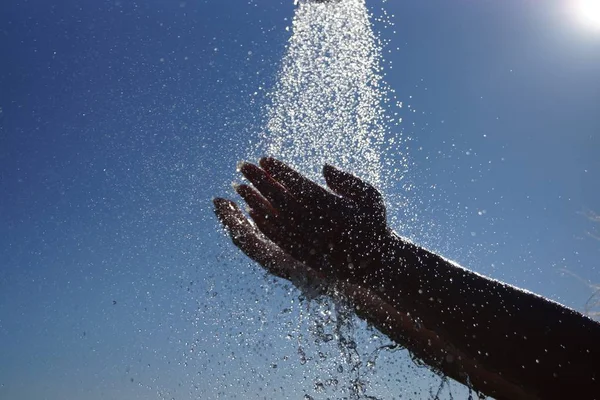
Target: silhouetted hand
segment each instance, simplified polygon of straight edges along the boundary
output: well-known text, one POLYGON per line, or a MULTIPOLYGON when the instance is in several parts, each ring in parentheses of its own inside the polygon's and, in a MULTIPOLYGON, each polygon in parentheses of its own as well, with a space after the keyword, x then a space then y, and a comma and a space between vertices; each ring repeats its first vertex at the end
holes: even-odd
POLYGON ((325 292, 326 286, 323 276, 301 262, 293 258, 264 235, 249 221, 235 203, 227 199, 217 198, 213 200, 215 207, 215 213, 228 232, 234 244, 239 248, 249 257, 260 264, 266 271, 281 278, 289 280, 309 297, 314 297, 325 292))
POLYGON ((257 165, 243 163, 239 169, 252 185, 240 185, 236 189, 248 205, 253 225, 232 201, 215 198, 215 211, 236 245, 271 273, 291 281, 308 295, 324 293, 330 282, 348 300, 358 315, 407 348, 422 361, 456 380, 497 399, 569 398, 576 392, 580 398, 597 399, 600 392, 599 373, 595 363, 600 357, 600 324, 555 302, 472 272, 393 233, 386 225, 386 213, 382 197, 375 188, 352 175, 327 165, 322 169, 329 191, 309 180, 285 164, 272 158, 265 158, 257 165))
MULTIPOLYGON (((382 269, 381 253, 398 254, 385 246, 391 233, 386 224, 386 213, 382 197, 375 188, 352 175, 327 165, 322 169, 330 191, 309 180, 285 164, 272 158, 260 159, 260 167, 249 163, 242 163, 239 170, 254 186, 240 185, 235 188, 249 206, 248 213, 255 224, 251 223, 234 202, 220 198, 214 200, 216 214, 227 230, 235 245, 272 274, 291 281, 309 297, 328 293, 329 284, 334 284, 334 293, 342 295, 359 315, 392 339, 406 347, 422 360, 437 367, 438 361, 451 351, 451 346, 408 314, 404 308, 390 302, 380 291, 379 280, 376 285, 364 284, 363 275, 382 269), (370 262, 375 271, 369 271, 370 262)), ((459 374, 458 370, 449 372, 453 377, 459 374)), ((397 269, 398 260, 394 259, 392 265, 397 269)), ((453 357, 461 357, 462 353, 453 353, 453 357)))
POLYGON ((323 172, 329 191, 306 178, 282 162, 272 158, 262 158, 258 166, 244 162, 239 169, 252 185, 239 185, 236 189, 249 206, 249 215, 263 234, 287 254, 329 279, 353 281, 358 282, 373 260, 378 258, 384 238, 389 234, 386 222, 386 212, 382 196, 375 188, 356 177, 329 165, 324 165, 323 172))

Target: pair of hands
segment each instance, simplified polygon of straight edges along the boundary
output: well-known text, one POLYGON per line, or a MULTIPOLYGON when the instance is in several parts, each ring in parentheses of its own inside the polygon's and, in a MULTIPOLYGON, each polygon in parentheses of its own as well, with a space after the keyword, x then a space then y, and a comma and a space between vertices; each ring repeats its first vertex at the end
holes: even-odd
POLYGON ((382 196, 374 187, 354 176, 329 165, 324 165, 323 172, 329 191, 308 179, 284 163, 273 158, 262 158, 257 165, 243 162, 238 169, 252 185, 239 185, 234 188, 248 205, 248 213, 253 223, 248 220, 235 202, 221 198, 214 199, 215 213, 228 232, 232 240, 245 254, 259 263, 270 273, 289 280, 302 289, 310 288, 321 290, 330 282, 344 282, 360 284, 367 273, 371 262, 380 255, 385 238, 390 234, 386 221, 386 211, 382 196))

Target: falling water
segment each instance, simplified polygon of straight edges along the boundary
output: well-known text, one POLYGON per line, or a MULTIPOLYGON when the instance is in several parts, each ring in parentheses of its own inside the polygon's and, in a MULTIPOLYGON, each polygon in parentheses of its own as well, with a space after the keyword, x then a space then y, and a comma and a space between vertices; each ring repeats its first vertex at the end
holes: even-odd
MULTIPOLYGON (((344 0, 325 3, 299 1, 291 27, 292 31, 277 79, 277 83, 269 95, 269 106, 265 109, 266 120, 255 155, 267 154, 286 161, 317 181, 321 180, 320 171, 323 164, 330 163, 352 172, 380 188, 385 188, 386 181, 383 167, 389 168, 390 161, 384 160, 387 126, 384 112, 388 94, 381 72, 382 46, 372 28, 365 0, 344 0)), ((308 313, 300 310, 301 327, 289 334, 296 336, 298 358, 301 365, 312 359, 312 369, 317 373, 314 383, 314 394, 332 391, 347 398, 375 398, 366 395, 371 391, 366 370, 372 371, 376 356, 362 354, 358 346, 362 345, 368 351, 389 346, 388 342, 369 331, 349 312, 343 301, 320 298, 313 302, 308 313), (328 345, 337 342, 337 357, 328 345), (361 324, 363 329, 354 329, 361 324)))
MULTIPOLYGON (((382 43, 374 32, 365 0, 334 0, 324 3, 307 0, 298 0, 285 53, 277 77, 277 82, 268 95, 268 104, 263 111, 265 120, 258 140, 248 150, 247 159, 255 159, 264 155, 274 156, 290 164, 311 178, 322 183, 321 166, 328 162, 351 172, 380 188, 385 196, 392 227, 400 228, 407 222, 414 231, 420 224, 416 204, 401 192, 411 192, 410 183, 405 183, 390 197, 395 182, 401 181, 408 168, 405 141, 394 129, 398 121, 388 117, 395 114, 397 104, 393 92, 384 82, 382 67, 382 43)), ((364 399, 391 398, 440 398, 440 393, 448 392, 450 399, 455 388, 447 379, 411 361, 411 356, 372 328, 355 316, 344 300, 335 296, 318 298, 310 302, 296 301, 298 293, 289 284, 273 285, 272 276, 256 296, 257 305, 284 293, 286 304, 278 308, 271 305, 263 309, 254 309, 241 300, 238 305, 241 319, 236 319, 236 328, 242 329, 244 317, 248 321, 260 320, 260 330, 249 331, 234 337, 244 343, 235 351, 259 349, 255 355, 264 358, 271 367, 260 369, 252 364, 242 365, 232 373, 244 376, 248 370, 256 369, 260 380, 246 382, 244 387, 250 394, 254 385, 261 385, 261 390, 270 386, 263 381, 267 378, 274 383, 270 389, 283 393, 304 391, 304 399, 329 398, 364 399), (273 328, 267 336, 261 336, 262 324, 273 328)))
POLYGON ((278 83, 270 95, 270 105, 267 110, 267 121, 261 136, 261 151, 291 163, 313 178, 318 179, 323 163, 330 163, 351 171, 378 186, 382 185, 382 153, 386 132, 382 102, 387 98, 381 72, 381 46, 371 27, 368 10, 364 0, 345 0, 326 3, 299 2, 292 24, 292 33, 278 78, 278 83))

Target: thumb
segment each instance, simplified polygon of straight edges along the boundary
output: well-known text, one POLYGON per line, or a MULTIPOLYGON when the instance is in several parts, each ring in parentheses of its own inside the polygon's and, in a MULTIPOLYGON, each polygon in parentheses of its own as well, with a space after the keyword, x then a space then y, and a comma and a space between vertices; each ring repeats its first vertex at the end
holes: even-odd
POLYGON ((380 208, 384 208, 383 198, 379 191, 374 187, 368 183, 353 175, 328 164, 323 167, 323 173, 327 184, 330 189, 337 194, 353 201, 362 206, 369 207, 380 208))

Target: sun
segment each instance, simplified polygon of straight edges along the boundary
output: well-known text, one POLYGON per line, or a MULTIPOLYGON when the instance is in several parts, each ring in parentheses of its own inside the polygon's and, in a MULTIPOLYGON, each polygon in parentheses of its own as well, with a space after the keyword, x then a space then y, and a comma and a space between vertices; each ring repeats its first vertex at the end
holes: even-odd
POLYGON ((581 21, 590 27, 600 31, 600 0, 575 0, 575 10, 578 17, 581 21))

